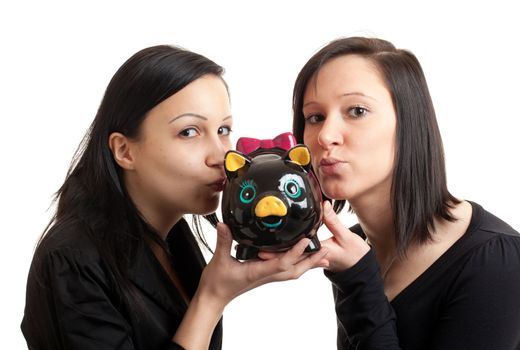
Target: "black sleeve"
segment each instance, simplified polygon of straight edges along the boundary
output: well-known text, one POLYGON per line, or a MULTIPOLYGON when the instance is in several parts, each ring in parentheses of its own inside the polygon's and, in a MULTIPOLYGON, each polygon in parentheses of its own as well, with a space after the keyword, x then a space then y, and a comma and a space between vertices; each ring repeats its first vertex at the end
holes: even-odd
MULTIPOLYGON (((78 250, 66 248, 54 251, 45 255, 40 262, 42 271, 43 281, 29 281, 25 315, 22 324, 22 328, 30 349, 56 349, 111 350, 115 349, 126 350, 133 350, 132 330, 128 322, 115 305, 106 274, 101 265, 96 259, 85 254, 78 250)), ((178 345, 171 343, 164 349, 179 350, 184 350, 178 345)))
POLYGON ((338 349, 342 350, 351 349, 385 349, 389 350, 400 349, 396 333, 396 316, 384 292, 383 284, 374 252, 370 250, 354 267, 337 273, 324 272, 332 283, 338 322, 338 349))
MULTIPOLYGON (((439 302, 439 310, 431 336, 423 345, 422 349, 434 350, 457 349, 487 350, 491 349, 512 350, 519 349, 520 341, 520 240, 502 236, 487 242, 470 253, 461 269, 457 268, 456 278, 442 294, 444 299, 439 302)), ((374 253, 370 251, 353 268, 334 274, 326 273, 327 277, 332 281, 338 321, 338 349, 399 349, 395 314, 385 295, 374 253)), ((399 334, 406 334, 414 329, 400 329, 399 334)), ((420 315, 424 317, 433 317, 433 315, 420 315)))
POLYGON ((441 312, 431 344, 430 350, 451 349, 470 349, 474 350, 503 349, 518 349, 520 344, 520 245, 518 239, 509 239, 502 237, 497 237, 474 251, 466 262, 456 281, 447 293, 445 307, 441 312))

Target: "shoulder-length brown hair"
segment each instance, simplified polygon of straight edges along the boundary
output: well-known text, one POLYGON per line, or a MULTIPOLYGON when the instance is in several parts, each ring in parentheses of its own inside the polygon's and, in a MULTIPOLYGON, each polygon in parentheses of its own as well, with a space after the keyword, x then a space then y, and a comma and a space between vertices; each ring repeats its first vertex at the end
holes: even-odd
MULTIPOLYGON (((304 93, 309 82, 319 71, 323 65, 332 59, 344 55, 355 54, 370 60, 378 69, 391 95, 397 118, 396 150, 391 193, 391 204, 398 252, 404 254, 411 242, 424 243, 432 239, 432 230, 435 217, 455 221, 449 210, 460 201, 449 193, 447 186, 443 146, 432 102, 423 71, 416 57, 409 51, 395 48, 390 42, 376 38, 350 37, 341 38, 331 42, 311 57, 301 70, 295 82, 293 93, 293 132, 298 142, 303 142, 304 126, 303 105, 304 93)), ((333 207, 338 213, 345 205, 345 200, 336 200, 333 207)))

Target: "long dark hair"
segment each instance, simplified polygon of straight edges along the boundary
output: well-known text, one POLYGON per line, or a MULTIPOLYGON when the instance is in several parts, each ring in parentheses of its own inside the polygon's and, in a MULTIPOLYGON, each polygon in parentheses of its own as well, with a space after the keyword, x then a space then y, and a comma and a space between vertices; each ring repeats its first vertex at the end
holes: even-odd
MULTIPOLYGON (((449 193, 447 187, 444 154, 442 142, 433 105, 423 71, 416 57, 409 51, 395 48, 390 42, 376 38, 350 37, 332 41, 310 58, 298 75, 293 89, 293 132, 298 142, 303 142, 304 127, 303 104, 304 93, 310 80, 317 74, 323 65, 332 59, 344 55, 355 54, 370 60, 378 69, 391 95, 397 117, 396 150, 391 193, 391 202, 397 249, 403 255, 412 242, 424 243, 432 239, 432 230, 435 218, 441 218, 451 221, 455 220, 449 210, 460 201, 449 193)), ((333 203, 337 213, 345 206, 345 200, 338 200, 333 203)))
MULTIPOLYGON (((131 138, 138 136, 143 121, 151 109, 189 84, 204 75, 211 74, 222 77, 223 68, 204 56, 173 46, 160 45, 141 50, 128 59, 118 70, 112 78, 107 88, 95 118, 76 152, 64 183, 56 194, 57 208, 54 216, 42 235, 36 252, 48 238, 52 237, 55 228, 72 223, 80 223, 99 251, 102 259, 108 266, 117 288, 121 291, 124 301, 128 302, 134 294, 126 276, 132 258, 147 240, 151 240, 166 248, 166 244, 152 227, 144 220, 127 193, 122 177, 122 170, 114 160, 108 144, 109 135, 114 132, 119 132, 131 138)), ((199 239, 207 246, 204 239, 199 232, 199 239)))

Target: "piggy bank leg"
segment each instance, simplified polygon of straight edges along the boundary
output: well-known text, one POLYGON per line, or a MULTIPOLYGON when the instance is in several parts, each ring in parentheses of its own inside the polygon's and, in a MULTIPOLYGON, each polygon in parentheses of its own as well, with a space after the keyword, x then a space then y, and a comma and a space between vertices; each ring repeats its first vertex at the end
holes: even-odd
POLYGON ((314 235, 310 240, 309 244, 305 250, 305 252, 314 252, 318 251, 321 247, 321 245, 317 235, 314 235))
POLYGON ((256 247, 247 246, 240 244, 237 245, 236 258, 239 260, 247 260, 255 258, 257 258, 259 250, 260 249, 254 248, 256 247))

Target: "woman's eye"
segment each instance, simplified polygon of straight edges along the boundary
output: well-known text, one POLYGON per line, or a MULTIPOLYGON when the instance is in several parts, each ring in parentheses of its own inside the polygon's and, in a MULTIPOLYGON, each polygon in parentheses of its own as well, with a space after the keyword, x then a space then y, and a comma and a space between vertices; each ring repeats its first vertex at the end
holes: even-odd
POLYGON ((305 122, 311 124, 315 124, 320 122, 324 120, 324 116, 319 114, 314 114, 305 118, 305 122))
POLYGON ((365 108, 360 106, 356 106, 349 109, 348 112, 349 115, 354 118, 360 118, 366 116, 366 115, 368 112, 369 111, 365 108))
POLYGON ((198 135, 199 133, 197 129, 195 128, 187 128, 183 130, 178 134, 184 137, 186 137, 190 138, 198 135))
POLYGON ((227 126, 223 126, 218 129, 218 134, 221 135, 225 136, 229 135, 232 131, 231 127, 227 126))

